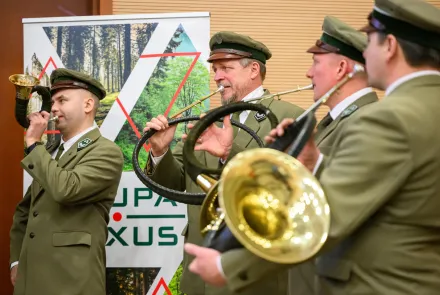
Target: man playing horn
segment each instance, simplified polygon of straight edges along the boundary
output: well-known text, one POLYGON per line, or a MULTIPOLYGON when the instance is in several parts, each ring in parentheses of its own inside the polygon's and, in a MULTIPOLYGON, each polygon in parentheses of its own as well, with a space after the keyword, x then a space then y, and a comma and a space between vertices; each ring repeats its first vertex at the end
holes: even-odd
POLYGON ((52 71, 51 78, 52 113, 59 118, 56 125, 61 134, 61 140, 45 148, 41 141, 41 137, 46 129, 50 116, 46 111, 33 113, 28 116, 30 124, 25 136, 26 146, 26 156, 20 164, 34 179, 16 209, 10 233, 10 248, 11 280, 14 286, 14 295, 42 294, 47 295, 72 294, 93 295, 104 295, 106 286, 105 277, 106 257, 105 248, 108 232, 109 212, 115 199, 123 168, 123 156, 119 147, 113 142, 103 137, 94 122, 99 103, 106 95, 106 91, 100 82, 83 73, 63 68, 52 71))
MULTIPOLYGON (((437 294, 440 289, 440 226, 438 214, 440 190, 438 170, 440 163, 440 137, 438 131, 440 99, 440 9, 422 0, 376 0, 374 7, 368 18, 369 23, 361 30, 368 34, 368 45, 364 53, 369 82, 372 86, 385 91, 385 97, 354 116, 351 123, 344 128, 335 143, 329 156, 322 157, 314 142, 310 141, 298 158, 310 171, 315 171, 327 197, 331 214, 330 228, 326 242, 317 256, 317 294, 413 295, 424 294, 437 294)), ((282 122, 266 139, 270 142, 284 133, 286 122, 282 122)), ((288 266, 266 263, 266 272, 282 271, 288 266)), ((249 285, 243 281, 242 286, 249 285)))
MULTIPOLYGON (((323 32, 321 38, 316 41, 315 45, 306 51, 313 54, 313 63, 305 75, 312 80, 315 102, 319 99, 351 72, 356 63, 365 64, 362 53, 368 43, 365 34, 354 29, 335 17, 331 16, 326 16, 323 23, 323 32)), ((344 126, 349 123, 352 115, 365 106, 378 101, 376 93, 369 87, 366 74, 359 74, 352 78, 329 97, 325 104, 329 107, 330 111, 318 125, 315 135, 315 143, 320 149, 323 154, 328 154, 344 126)), ((289 270, 289 284, 290 294, 308 295, 313 292, 315 269, 313 261, 309 261, 289 270)), ((216 144, 203 146, 207 152, 214 153, 224 158, 229 159, 242 150, 233 146, 232 141, 228 140, 232 131, 224 128, 219 140, 225 148, 219 152, 216 144)), ((191 244, 186 246, 195 251, 195 255, 199 255, 206 250, 199 248, 193 248, 191 244)), ((253 280, 253 276, 248 276, 247 281, 253 280)), ((246 248, 239 251, 247 252, 246 248)), ((289 118, 284 121, 289 123, 289 118)), ((203 276, 205 272, 199 272, 203 276)), ((241 263, 236 260, 236 264, 241 263)))
MULTIPOLYGON (((212 63, 212 68, 215 74, 214 78, 218 86, 222 85, 224 89, 221 94, 221 101, 223 105, 240 101, 244 101, 262 96, 269 93, 262 86, 266 73, 266 61, 270 59, 272 55, 269 49, 262 43, 247 36, 231 32, 218 32, 211 37, 210 44, 211 53, 208 62, 212 63)), ((203 192, 198 185, 194 183, 185 171, 182 155, 183 142, 179 142, 173 151, 168 150, 175 133, 176 125, 169 126, 166 119, 162 114, 146 124, 145 132, 151 128, 160 131, 150 138, 151 150, 149 154, 146 170, 151 179, 166 187, 176 190, 197 193, 203 192)), ((181 291, 188 295, 237 294, 227 287, 218 287, 207 284, 198 276, 189 270, 189 266, 192 261, 192 257, 185 253, 183 263, 183 272, 181 280, 181 291)), ((273 278, 262 280, 243 294, 256 295, 274 294, 285 295, 287 291, 287 272, 283 272, 273 278)), ((260 137, 265 136, 270 130, 270 123, 266 116, 253 112, 245 112, 233 114, 233 119, 242 123, 254 130, 260 137)), ((185 236, 185 242, 201 245, 203 241, 199 226, 200 206, 188 205, 188 223, 182 234, 185 236)), ((291 117, 295 118, 304 111, 300 108, 287 102, 268 98, 261 103, 270 108, 279 120, 291 117)), ((231 128, 229 117, 224 120, 225 128, 234 129, 234 135, 230 134, 234 144, 245 149, 254 148, 258 146, 249 134, 237 128, 231 128)), ((199 161, 209 168, 216 168, 219 164, 219 158, 205 152, 200 151, 195 153, 199 161)), ((224 281, 228 274, 229 269, 224 268, 224 273, 212 272, 218 281, 224 281)), ((209 144, 217 141, 215 136, 203 136, 199 144, 209 144)), ((218 132, 221 127, 215 127, 218 132)))

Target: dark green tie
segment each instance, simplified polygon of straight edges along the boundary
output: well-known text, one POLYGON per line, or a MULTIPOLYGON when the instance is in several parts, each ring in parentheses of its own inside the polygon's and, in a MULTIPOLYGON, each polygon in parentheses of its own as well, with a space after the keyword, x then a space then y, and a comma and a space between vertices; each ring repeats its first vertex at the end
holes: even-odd
POLYGON ((318 125, 317 128, 317 132, 319 132, 326 128, 329 124, 330 125, 333 120, 331 116, 330 117, 330 113, 328 113, 321 121, 318 125))
POLYGON ((58 149, 58 151, 56 155, 55 160, 58 161, 62 154, 64 150, 64 146, 65 145, 61 144, 58 149))
MULTIPOLYGON (((233 113, 232 117, 232 121, 233 120, 237 122, 240 123, 240 112, 235 112, 237 113, 233 113)), ((239 128, 233 125, 232 128, 233 126, 233 138, 235 138, 238 132, 239 128)))

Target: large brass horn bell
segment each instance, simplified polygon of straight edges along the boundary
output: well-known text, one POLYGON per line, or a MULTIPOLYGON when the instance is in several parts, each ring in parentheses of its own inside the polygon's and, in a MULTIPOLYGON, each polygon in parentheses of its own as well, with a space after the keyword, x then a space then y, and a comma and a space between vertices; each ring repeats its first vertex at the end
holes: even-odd
POLYGON ((16 93, 16 98, 24 100, 29 100, 31 94, 34 87, 40 83, 40 81, 36 78, 32 76, 28 75, 20 74, 14 74, 9 77, 9 81, 15 85, 16 93))
POLYGON ((27 108, 31 94, 31 93, 36 92, 42 97, 42 106, 40 111, 45 111, 50 113, 51 109, 51 95, 48 87, 43 86, 39 86, 40 80, 30 75, 20 74, 14 74, 9 77, 9 81, 14 84, 16 92, 16 100, 15 113, 16 121, 24 128, 29 128, 29 122, 27 118, 27 108))
MULTIPOLYGON (((348 74, 287 127, 284 134, 266 147, 248 150, 239 153, 226 164, 218 181, 210 187, 201 209, 201 231, 204 236, 204 246, 223 252, 243 246, 256 255, 269 261, 288 264, 301 262, 313 257, 321 248, 326 241, 330 227, 330 208, 320 183, 309 170, 296 159, 311 136, 316 122, 314 112, 332 96, 334 92, 357 74, 364 72, 364 67, 356 64, 348 74)), ((188 135, 184 148, 184 163, 191 178, 195 181, 203 176, 202 172, 209 171, 195 161, 193 151, 197 138, 219 117, 228 115, 238 110, 232 110, 233 106, 223 106, 208 114, 196 123, 188 135)))
POLYGON ((330 224, 330 210, 322 188, 316 178, 299 161, 287 154, 273 149, 263 148, 244 151, 239 154, 226 165, 222 173, 218 184, 211 189, 206 198, 202 207, 201 223, 204 228, 202 232, 216 231, 223 220, 233 235, 238 241, 237 245, 241 244, 256 255, 270 261, 278 263, 296 263, 306 260, 316 254, 326 240, 330 224))

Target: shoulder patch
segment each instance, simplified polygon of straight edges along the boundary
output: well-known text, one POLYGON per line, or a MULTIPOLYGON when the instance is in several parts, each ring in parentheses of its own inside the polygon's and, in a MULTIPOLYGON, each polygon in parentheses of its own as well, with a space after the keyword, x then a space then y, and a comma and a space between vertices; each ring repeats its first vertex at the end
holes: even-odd
POLYGON ((83 139, 83 140, 79 142, 77 146, 78 150, 82 149, 86 147, 92 143, 92 140, 90 138, 87 138, 83 139))
POLYGON ((346 117, 350 115, 358 109, 358 106, 356 105, 352 105, 350 106, 342 112, 341 117, 342 118, 346 117))
POLYGON ((260 122, 262 121, 266 118, 266 114, 265 113, 261 113, 257 112, 254 117, 258 122, 260 122))

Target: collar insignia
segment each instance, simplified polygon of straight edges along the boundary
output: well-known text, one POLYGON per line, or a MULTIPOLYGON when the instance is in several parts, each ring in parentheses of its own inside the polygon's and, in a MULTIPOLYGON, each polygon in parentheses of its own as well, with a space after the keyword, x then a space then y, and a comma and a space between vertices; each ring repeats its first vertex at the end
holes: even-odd
POLYGON ((86 138, 84 139, 78 143, 78 150, 82 149, 86 147, 92 143, 92 140, 90 138, 86 138))

